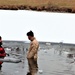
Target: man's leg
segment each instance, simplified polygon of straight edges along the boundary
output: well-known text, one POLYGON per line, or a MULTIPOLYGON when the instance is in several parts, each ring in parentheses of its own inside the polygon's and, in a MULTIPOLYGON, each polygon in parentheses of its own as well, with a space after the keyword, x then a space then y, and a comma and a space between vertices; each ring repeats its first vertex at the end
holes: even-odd
POLYGON ((32 59, 28 59, 29 70, 32 75, 35 75, 37 73, 38 69, 37 60, 35 62, 34 58, 30 58, 32 59))
POLYGON ((38 65, 37 60, 34 60, 34 66, 37 71, 38 71, 38 65))

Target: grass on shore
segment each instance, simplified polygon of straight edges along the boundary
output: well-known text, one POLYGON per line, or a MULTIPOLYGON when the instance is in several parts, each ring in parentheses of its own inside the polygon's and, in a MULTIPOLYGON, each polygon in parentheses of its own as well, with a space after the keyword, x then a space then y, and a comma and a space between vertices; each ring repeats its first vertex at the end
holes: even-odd
POLYGON ((22 5, 34 7, 40 7, 45 6, 43 7, 48 7, 52 6, 60 8, 68 8, 75 9, 75 0, 0 0, 0 6, 17 6, 22 5))

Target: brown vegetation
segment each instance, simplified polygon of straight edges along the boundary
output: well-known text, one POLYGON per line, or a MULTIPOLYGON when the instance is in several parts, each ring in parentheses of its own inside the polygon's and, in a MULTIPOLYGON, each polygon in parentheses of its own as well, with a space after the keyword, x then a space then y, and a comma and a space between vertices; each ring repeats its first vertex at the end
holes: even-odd
POLYGON ((23 9, 32 10, 42 11, 46 11, 59 12, 66 12, 75 13, 75 5, 74 7, 75 3, 75 0, 0 0, 0 9, 4 9, 15 10, 20 10, 18 9, 25 10, 23 9))

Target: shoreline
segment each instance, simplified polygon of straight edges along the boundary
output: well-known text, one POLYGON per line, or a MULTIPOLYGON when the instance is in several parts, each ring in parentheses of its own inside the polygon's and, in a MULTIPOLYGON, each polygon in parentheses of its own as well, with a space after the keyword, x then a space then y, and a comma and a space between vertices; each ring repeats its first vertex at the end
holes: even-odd
POLYGON ((48 7, 44 6, 31 6, 19 5, 3 5, 1 6, 0 4, 0 9, 7 10, 28 10, 37 11, 41 11, 45 12, 43 11, 49 12, 53 12, 66 13, 75 13, 75 9, 70 8, 66 7, 62 7, 54 6, 46 6, 48 7))

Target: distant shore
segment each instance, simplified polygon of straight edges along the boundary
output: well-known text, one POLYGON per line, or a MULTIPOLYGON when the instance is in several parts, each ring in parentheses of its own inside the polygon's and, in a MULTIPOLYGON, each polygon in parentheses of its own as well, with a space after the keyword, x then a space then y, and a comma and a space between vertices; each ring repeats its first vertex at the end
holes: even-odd
POLYGON ((9 10, 28 10, 41 11, 55 12, 64 12, 71 13, 75 13, 75 1, 73 0, 69 1, 69 0, 64 1, 66 0, 37 0, 39 1, 35 0, 12 0, 14 1, 10 0, 12 1, 6 0, 7 1, 1 0, 0 1, 0 9, 9 10))
POLYGON ((9 10, 26 10, 39 11, 44 11, 51 12, 55 12, 68 13, 75 13, 75 9, 70 8, 66 7, 62 7, 52 6, 45 7, 45 6, 38 7, 38 6, 33 7, 31 6, 20 5, 16 6, 17 5, 11 5, 13 6, 9 5, 8 6, 6 5, 2 6, 0 6, 0 9, 9 10))

